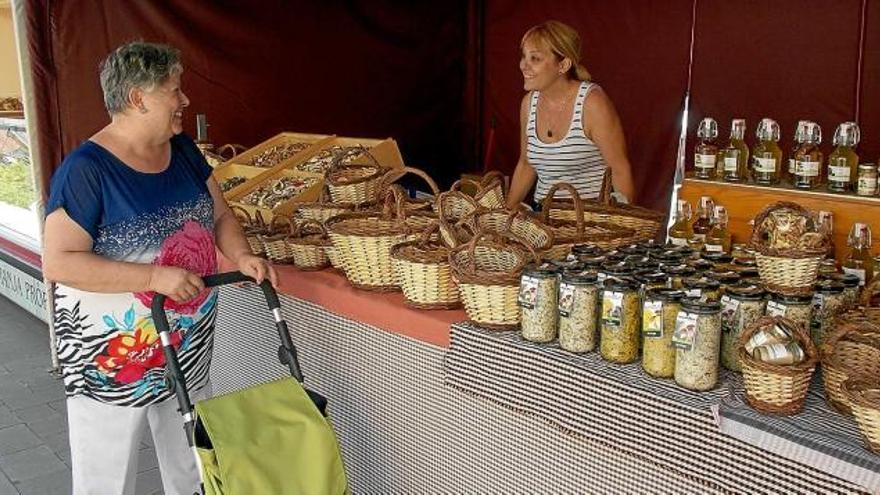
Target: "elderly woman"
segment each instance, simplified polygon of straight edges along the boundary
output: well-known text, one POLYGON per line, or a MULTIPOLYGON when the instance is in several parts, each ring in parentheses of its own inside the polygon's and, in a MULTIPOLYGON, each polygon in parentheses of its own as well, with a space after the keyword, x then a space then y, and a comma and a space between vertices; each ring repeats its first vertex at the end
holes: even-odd
POLYGON ((581 43, 578 33, 572 27, 557 21, 547 21, 528 30, 522 38, 520 67, 524 80, 524 88, 528 93, 523 97, 520 110, 521 130, 521 153, 511 183, 507 204, 512 208, 520 204, 537 181, 534 201, 541 202, 554 183, 567 182, 574 186, 582 198, 593 199, 598 197, 606 169, 611 169, 614 191, 631 201, 635 201, 635 192, 621 124, 612 102, 597 84, 593 83, 587 70, 579 64, 581 43))
POLYGON ((164 357, 150 313, 151 296, 157 292, 169 296, 166 309, 172 322, 172 340, 179 350, 181 365, 195 398, 208 394, 208 376, 216 311, 216 292, 204 289, 201 277, 216 272, 216 247, 243 272, 259 280, 277 281, 274 269, 252 253, 238 224, 224 200, 208 166, 191 138, 181 134, 184 111, 190 102, 181 89, 182 67, 178 50, 167 46, 137 42, 118 47, 102 64, 100 78, 110 123, 67 156, 51 181, 45 226, 43 268, 46 279, 56 282, 54 317, 67 401, 74 494, 133 494, 139 446, 146 424, 150 425, 166 494, 191 494, 198 491, 198 475, 192 453, 188 450, 179 415, 164 376, 164 357))

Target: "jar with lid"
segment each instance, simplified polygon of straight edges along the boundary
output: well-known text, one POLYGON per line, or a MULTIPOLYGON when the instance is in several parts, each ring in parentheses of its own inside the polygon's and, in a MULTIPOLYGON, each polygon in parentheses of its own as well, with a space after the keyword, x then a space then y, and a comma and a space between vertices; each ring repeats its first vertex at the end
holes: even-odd
POLYGON ((639 244, 633 244, 621 247, 616 250, 622 253, 627 257, 634 256, 643 256, 647 255, 647 249, 639 244))
POLYGON ((635 281, 623 279, 611 278, 605 281, 602 297, 600 352, 604 359, 611 362, 624 364, 634 362, 638 358, 641 324, 641 307, 638 286, 635 281))
POLYGON ((724 367, 733 371, 741 372, 741 365, 738 355, 738 341, 744 329, 759 319, 764 315, 766 302, 766 292, 757 286, 743 285, 729 287, 726 294, 722 298, 721 302, 722 308, 722 335, 721 362, 724 367))
POLYGON ((603 250, 594 245, 590 244, 578 244, 571 247, 571 254, 578 258, 583 257, 592 257, 599 256, 603 254, 603 250))
POLYGON ((622 261, 618 262, 606 262, 602 264, 598 271, 598 279, 600 283, 607 279, 612 277, 619 278, 628 278, 633 276, 635 271, 634 267, 622 261))
POLYGON ((523 339, 534 342, 546 343, 555 340, 557 336, 557 305, 558 283, 557 269, 552 263, 533 264, 525 266, 522 274, 518 302, 522 309, 521 332, 523 339))
POLYGON ((733 271, 714 271, 706 273, 706 277, 713 279, 720 283, 720 288, 719 293, 722 297, 726 293, 728 288, 737 285, 741 282, 741 278, 739 274, 733 271))
POLYGON ((692 277, 683 279, 683 287, 686 297, 690 299, 697 299, 711 301, 720 301, 720 282, 706 277, 692 277))
POLYGON ((731 255, 734 259, 743 258, 750 258, 754 259, 754 255, 753 255, 745 244, 737 243, 731 244, 731 255))
POLYGON ((704 251, 701 255, 702 259, 712 262, 714 264, 726 264, 731 263, 733 259, 732 256, 724 252, 716 251, 704 251))
POLYGON ((701 258, 699 259, 691 259, 687 260, 685 264, 693 268, 698 273, 702 273, 710 271, 714 269, 715 264, 707 260, 701 258))
POLYGON ((672 341, 676 354, 674 378, 677 384, 690 390, 701 391, 711 390, 717 385, 719 368, 719 357, 721 342, 721 302, 704 301, 684 299, 677 317, 676 328, 672 341))
POLYGON ((684 296, 683 292, 665 288, 646 291, 642 313, 642 338, 643 342, 642 367, 651 376, 662 378, 670 378, 674 375, 675 367, 675 350, 671 344, 676 324, 677 316, 681 306, 681 300, 684 296))
POLYGON ((652 239, 651 240, 645 241, 639 244, 645 251, 646 254, 651 254, 659 251, 663 251, 665 248, 664 244, 659 243, 652 239))
POLYGON ((833 328, 836 317, 845 310, 845 297, 843 284, 835 281, 823 280, 816 284, 815 291, 812 302, 811 333, 811 338, 815 346, 819 347, 824 343, 825 337, 833 328))
POLYGON ((618 250, 612 250, 605 253, 604 252, 604 256, 607 262, 614 263, 622 262, 626 257, 626 255, 618 250))
POLYGON ((570 352, 579 353, 592 351, 596 348, 600 288, 597 284, 597 276, 595 272, 585 271, 568 271, 563 273, 561 277, 558 300, 559 328, 559 343, 561 348, 570 352))
POLYGON ((855 150, 860 141, 860 128, 855 122, 844 122, 839 125, 832 140, 835 148, 828 158, 828 190, 834 192, 845 192, 852 191, 854 183, 857 178, 859 157, 855 150))
POLYGON ((824 156, 819 147, 821 143, 821 128, 816 122, 806 122, 804 129, 804 140, 798 148, 794 155, 795 163, 795 167, 793 179, 793 187, 801 189, 815 189, 819 187, 822 179, 822 168, 824 156))
POLYGON ((723 170, 723 179, 728 182, 741 182, 746 179, 747 169, 749 161, 749 150, 744 141, 746 130, 746 121, 743 119, 732 119, 731 128, 728 144, 720 153, 723 170))
POLYGON ((858 306, 860 293, 859 280, 857 276, 850 274, 841 274, 836 272, 820 272, 819 277, 820 281, 836 281, 844 286, 844 301, 845 311, 858 306))
POLYGON ((661 266, 676 266, 685 263, 686 257, 679 252, 666 250, 661 252, 652 252, 650 256, 657 261, 658 261, 661 266))
POLYGON ((655 260, 646 255, 640 256, 630 255, 623 261, 633 267, 636 270, 642 271, 647 270, 657 270, 659 267, 659 263, 655 260))
POLYGON ((799 296, 793 295, 786 295, 775 293, 770 293, 765 312, 766 316, 778 316, 786 318, 801 326, 806 330, 810 328, 812 308, 812 295, 806 295, 799 296))
POLYGON ((640 293, 644 296, 648 291, 656 289, 667 288, 668 286, 668 277, 664 272, 649 270, 645 270, 636 273, 635 279, 640 285, 640 293))
POLYGON ((716 175, 716 165, 719 148, 716 142, 718 135, 718 124, 713 118, 704 118, 700 123, 698 128, 697 135, 699 142, 694 149, 694 169, 696 178, 712 180, 716 175))
POLYGON ((876 196, 878 193, 878 168, 876 164, 870 163, 865 163, 858 166, 858 174, 856 194, 859 196, 876 196))
POLYGON ((760 122, 756 131, 757 142, 752 151, 752 178, 757 184, 769 185, 778 184, 780 177, 780 170, 782 159, 782 152, 778 145, 780 137, 780 131, 778 123, 774 120, 769 118, 764 118, 760 122))
POLYGON ((669 287, 676 289, 684 289, 683 279, 692 277, 696 275, 696 270, 688 265, 678 265, 666 267, 663 270, 669 278, 669 287))
POLYGON ((583 266, 587 270, 598 271, 601 267, 607 260, 605 256, 601 255, 600 256, 588 257, 580 257, 579 260, 583 266))

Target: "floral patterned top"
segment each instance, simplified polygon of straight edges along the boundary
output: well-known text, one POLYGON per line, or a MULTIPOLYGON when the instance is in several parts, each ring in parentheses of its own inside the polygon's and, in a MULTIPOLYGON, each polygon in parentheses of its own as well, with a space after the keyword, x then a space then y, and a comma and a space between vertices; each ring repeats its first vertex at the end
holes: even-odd
MULTIPOLYGON (((46 213, 61 208, 93 238, 93 253, 115 260, 181 267, 203 276, 217 272, 214 234, 213 203, 206 182, 212 172, 190 137, 181 135, 171 138, 172 154, 168 169, 158 173, 143 173, 132 169, 100 145, 88 140, 70 154, 53 176, 46 213)), ((108 404, 138 407, 157 403, 170 397, 164 374, 165 358, 150 312, 152 293, 93 293, 56 283, 54 319, 58 350, 67 396, 82 394, 108 404)), ((180 305, 168 299, 166 305, 172 336, 189 389, 196 390, 206 384, 213 343, 213 326, 216 314, 216 290, 206 290, 194 299, 180 305)))

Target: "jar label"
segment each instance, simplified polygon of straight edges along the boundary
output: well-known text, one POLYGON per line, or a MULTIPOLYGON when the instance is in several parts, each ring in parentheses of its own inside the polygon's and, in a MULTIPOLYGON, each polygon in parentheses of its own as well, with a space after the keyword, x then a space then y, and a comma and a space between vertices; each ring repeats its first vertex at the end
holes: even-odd
POLYGON ((792 158, 791 157, 788 161, 788 172, 793 175, 795 174, 796 170, 796 161, 792 158))
POLYGON ((845 274, 849 274, 857 276, 860 280, 859 285, 864 286, 865 285, 866 271, 863 269, 859 269, 846 267, 842 267, 845 274))
POLYGON ((768 173, 772 173, 776 171, 776 158, 767 158, 755 157, 755 169, 757 172, 768 173))
POLYGON ((858 180, 857 194, 863 196, 872 196, 877 194, 878 182, 877 178, 875 177, 868 178, 864 177, 860 177, 858 180))
POLYGON ((643 321, 642 329, 644 337, 649 338, 659 338, 663 336, 663 313, 662 311, 663 305, 661 301, 645 301, 643 308, 643 321))
POLYGON ((689 313, 682 311, 678 315, 676 321, 676 327, 672 339, 672 345, 677 349, 688 351, 693 348, 696 340, 697 330, 697 323, 698 315, 689 313))
POLYGON ((574 303, 575 293, 575 286, 567 283, 562 283, 560 286, 559 293, 558 312, 561 317, 570 317, 574 303))
POLYGON ((724 170, 727 172, 734 172, 738 171, 738 161, 737 157, 724 157, 724 170))
POLYGON ((723 245, 711 244, 706 244, 705 246, 705 250, 709 252, 723 252, 724 250, 723 245))
POLYGON ((735 317, 741 302, 726 295, 721 298, 722 308, 721 316, 722 330, 725 333, 730 333, 736 329, 736 324, 735 317))
POLYGON ((820 162, 810 161, 797 161, 795 167, 795 174, 800 176, 809 177, 818 177, 819 175, 820 162))
POLYGON ((701 243, 705 242, 706 238, 706 234, 694 233, 692 240, 695 242, 701 243))
POLYGON ((776 301, 768 301, 766 308, 766 316, 772 316, 785 317, 786 307, 782 304, 776 301))
POLYGON ((685 296, 689 298, 700 298, 702 295, 702 289, 697 288, 695 289, 689 289, 685 290, 685 296))
POLYGON ((829 174, 828 176, 830 181, 849 182, 851 169, 847 166, 829 166, 829 174))
POLYGON ((694 164, 696 168, 708 169, 715 168, 717 156, 716 155, 706 154, 695 154, 694 164))
POLYGON ((534 309, 538 301, 538 279, 530 276, 522 276, 518 299, 518 305, 527 309, 534 309))
POLYGON ((611 327, 618 329, 621 323, 623 307, 623 300, 624 294, 621 292, 616 292, 606 291, 603 293, 602 314, 602 319, 605 325, 611 327))
POLYGON ((686 238, 682 238, 670 236, 669 239, 670 243, 675 246, 687 246, 688 242, 686 238))

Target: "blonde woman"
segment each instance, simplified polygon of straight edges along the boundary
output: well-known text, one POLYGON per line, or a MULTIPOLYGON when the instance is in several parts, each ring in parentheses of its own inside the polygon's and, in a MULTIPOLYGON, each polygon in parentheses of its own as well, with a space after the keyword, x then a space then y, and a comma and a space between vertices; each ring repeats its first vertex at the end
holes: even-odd
POLYGON ((611 168, 614 192, 631 202, 635 200, 635 192, 620 119, 610 99, 601 88, 590 80, 590 74, 580 63, 581 38, 572 27, 557 21, 547 21, 528 30, 522 38, 520 67, 524 80, 524 88, 528 93, 523 97, 520 110, 521 130, 521 152, 511 183, 506 205, 514 207, 524 200, 531 187, 535 185, 535 202, 541 202, 552 185, 558 182, 568 182, 577 189, 582 198, 597 198, 606 168, 611 168))

